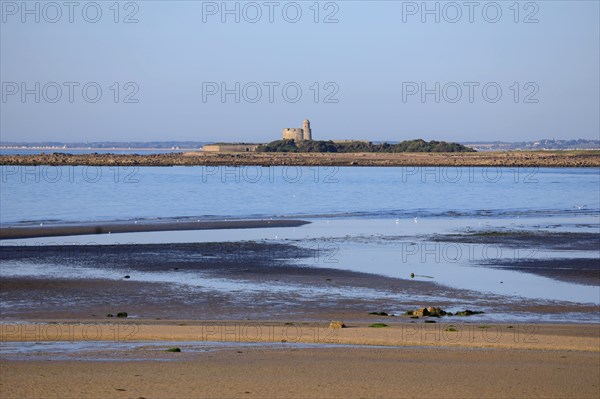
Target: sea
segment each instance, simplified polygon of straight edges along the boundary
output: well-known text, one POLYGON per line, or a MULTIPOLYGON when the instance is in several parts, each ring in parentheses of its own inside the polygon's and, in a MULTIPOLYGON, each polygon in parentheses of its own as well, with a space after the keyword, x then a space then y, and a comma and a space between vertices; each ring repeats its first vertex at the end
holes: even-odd
POLYGON ((130 154, 142 154, 147 155, 152 154, 177 153, 192 150, 182 149, 156 149, 152 148, 146 149, 140 148, 142 149, 92 148, 47 148, 0 148, 0 155, 33 155, 59 153, 63 153, 75 155, 84 154, 91 154, 95 153, 100 154, 119 154, 123 155, 130 154))
POLYGON ((597 216, 600 209, 600 173, 598 168, 532 168, 426 167, 261 167, 257 166, 223 167, 203 166, 183 167, 14 166, 2 165, 0 169, 2 211, 0 217, 2 225, 53 222, 57 223, 119 220, 197 218, 343 218, 390 219, 419 218, 477 218, 484 220, 499 218, 508 221, 524 218, 539 217, 545 218, 597 216))

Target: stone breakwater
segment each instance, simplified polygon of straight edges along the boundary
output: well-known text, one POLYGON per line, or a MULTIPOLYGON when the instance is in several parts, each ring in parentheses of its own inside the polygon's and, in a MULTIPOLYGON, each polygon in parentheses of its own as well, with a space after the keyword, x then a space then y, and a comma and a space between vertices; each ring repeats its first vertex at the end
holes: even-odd
POLYGON ((73 154, 55 153, 32 155, 0 155, 0 165, 48 165, 131 166, 242 166, 246 165, 269 166, 428 166, 466 166, 539 167, 600 167, 600 151, 585 151, 488 152, 482 153, 397 153, 393 154, 373 153, 207 153, 197 152, 141 155, 135 154, 73 154))

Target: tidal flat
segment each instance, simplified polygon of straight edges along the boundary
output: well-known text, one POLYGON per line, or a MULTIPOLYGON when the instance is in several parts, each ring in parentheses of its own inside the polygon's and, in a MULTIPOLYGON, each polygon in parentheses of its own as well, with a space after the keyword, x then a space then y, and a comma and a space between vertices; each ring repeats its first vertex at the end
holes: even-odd
POLYGON ((594 322, 598 317, 598 302, 595 298, 600 270, 594 254, 600 239, 592 233, 525 233, 518 231, 499 234, 462 234, 406 236, 366 236, 325 237, 320 240, 308 239, 259 240, 219 242, 196 242, 101 245, 2 245, 2 319, 85 319, 106 320, 106 315, 125 311, 133 318, 173 320, 265 320, 320 321, 338 319, 349 321, 368 321, 370 312, 377 311, 398 315, 421 306, 439 306, 451 312, 467 309, 482 311, 474 320, 501 322, 505 321, 594 322), (449 249, 437 246, 441 241, 472 245, 474 240, 479 245, 495 244, 494 250, 510 248, 518 241, 526 248, 536 248, 535 256, 528 254, 516 259, 513 252, 492 259, 488 256, 451 258, 449 249), (538 284, 541 290, 561 288, 565 293, 538 294, 529 287, 530 297, 526 298, 512 292, 519 289, 518 280, 538 284), (504 281, 478 279, 481 274, 493 276, 498 267, 504 281))

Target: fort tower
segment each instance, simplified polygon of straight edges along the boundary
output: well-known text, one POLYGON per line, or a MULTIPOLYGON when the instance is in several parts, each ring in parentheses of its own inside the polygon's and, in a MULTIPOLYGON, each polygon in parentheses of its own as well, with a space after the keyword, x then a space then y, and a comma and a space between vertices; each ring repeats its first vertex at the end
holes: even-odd
POLYGON ((306 118, 303 122, 303 139, 308 141, 312 140, 312 134, 310 126, 310 121, 307 119, 306 118))

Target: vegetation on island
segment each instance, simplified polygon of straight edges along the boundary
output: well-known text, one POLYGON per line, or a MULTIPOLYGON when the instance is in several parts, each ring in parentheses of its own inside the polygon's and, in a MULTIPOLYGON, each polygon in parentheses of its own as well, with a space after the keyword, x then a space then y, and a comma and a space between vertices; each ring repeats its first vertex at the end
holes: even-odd
POLYGON ((256 151, 259 152, 278 152, 309 153, 313 152, 330 153, 357 153, 361 152, 372 153, 390 153, 413 152, 476 152, 472 148, 456 143, 451 143, 443 141, 431 141, 427 142, 421 139, 405 141, 395 144, 383 143, 379 144, 375 144, 371 142, 357 141, 342 142, 324 141, 303 141, 297 142, 292 139, 284 139, 275 141, 259 146, 256 151))

